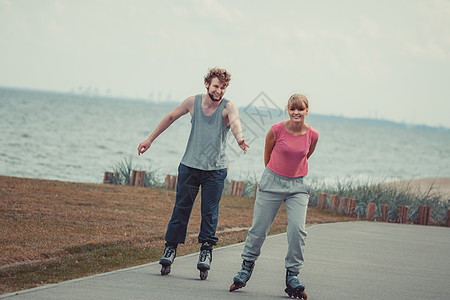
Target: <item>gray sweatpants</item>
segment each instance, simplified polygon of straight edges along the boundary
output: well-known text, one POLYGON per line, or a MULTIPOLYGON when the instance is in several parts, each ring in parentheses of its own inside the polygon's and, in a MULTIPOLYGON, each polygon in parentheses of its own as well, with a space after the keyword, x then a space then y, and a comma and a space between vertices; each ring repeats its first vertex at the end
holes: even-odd
POLYGON ((288 250, 285 259, 285 266, 288 270, 297 274, 303 265, 304 260, 303 253, 307 234, 305 230, 306 215, 309 198, 309 188, 303 181, 303 177, 293 178, 289 178, 281 176, 266 168, 263 173, 259 184, 254 206, 253 219, 252 225, 248 232, 242 256, 243 260, 254 261, 259 257, 261 250, 263 244, 282 202, 285 202, 288 222, 287 230, 288 250))

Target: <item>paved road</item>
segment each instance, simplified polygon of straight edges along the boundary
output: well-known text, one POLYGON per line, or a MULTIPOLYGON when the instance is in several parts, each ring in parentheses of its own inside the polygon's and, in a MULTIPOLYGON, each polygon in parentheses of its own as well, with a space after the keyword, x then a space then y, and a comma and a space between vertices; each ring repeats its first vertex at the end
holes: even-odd
MULTIPOLYGON (((365 222, 352 222, 317 225, 308 228, 305 266, 299 277, 306 286, 309 299, 450 299, 450 228, 365 222)), ((213 267, 207 280, 201 281, 196 266, 198 254, 178 257, 173 266, 171 275, 161 277, 159 264, 155 263, 28 290, 0 296, 1 299, 168 299, 287 299, 284 289, 284 257, 287 245, 285 233, 267 238, 251 279, 246 287, 233 293, 227 292, 233 277, 240 268, 242 244, 215 249, 213 253, 213 267)))

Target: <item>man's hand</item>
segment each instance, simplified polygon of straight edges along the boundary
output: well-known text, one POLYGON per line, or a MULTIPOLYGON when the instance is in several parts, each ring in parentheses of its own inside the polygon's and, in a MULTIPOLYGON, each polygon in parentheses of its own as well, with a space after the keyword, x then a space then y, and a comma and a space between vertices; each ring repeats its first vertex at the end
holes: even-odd
POLYGON ((148 139, 144 141, 145 142, 140 143, 137 150, 138 150, 138 155, 140 155, 144 153, 150 148, 151 144, 151 143, 148 139))
POLYGON ((238 141, 238 144, 240 148, 244 151, 244 154, 246 154, 247 150, 249 147, 249 145, 244 141, 246 140, 242 139, 238 141))

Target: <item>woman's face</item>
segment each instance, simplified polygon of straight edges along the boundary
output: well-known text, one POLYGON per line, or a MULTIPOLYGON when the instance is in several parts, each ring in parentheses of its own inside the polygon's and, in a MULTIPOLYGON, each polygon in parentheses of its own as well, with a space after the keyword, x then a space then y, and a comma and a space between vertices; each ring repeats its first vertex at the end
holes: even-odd
POLYGON ((293 122, 304 122, 309 109, 304 106, 299 107, 299 106, 290 105, 288 108, 288 112, 290 120, 293 122))

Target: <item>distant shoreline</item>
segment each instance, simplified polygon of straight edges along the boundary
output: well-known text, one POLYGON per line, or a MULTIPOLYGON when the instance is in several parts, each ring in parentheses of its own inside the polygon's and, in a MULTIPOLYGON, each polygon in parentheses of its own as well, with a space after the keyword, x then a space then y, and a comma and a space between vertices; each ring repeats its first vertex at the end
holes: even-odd
MULTIPOLYGON (((90 94, 85 92, 81 93, 73 91, 50 90, 42 89, 37 89, 24 87, 4 86, 0 86, 0 90, 14 91, 21 92, 46 94, 66 95, 76 97, 85 98, 89 100, 95 99, 119 101, 133 101, 151 104, 161 106, 171 106, 175 107, 181 103, 181 100, 172 99, 168 100, 158 101, 147 99, 140 97, 133 97, 124 95, 90 94)), ((380 118, 353 117, 341 115, 311 113, 310 116, 316 118, 330 118, 354 121, 359 122, 370 123, 387 124, 391 125, 416 128, 437 130, 450 131, 450 127, 443 125, 432 125, 420 123, 411 123, 380 118)), ((239 106, 240 110, 248 109, 250 107, 248 106, 239 106)))

